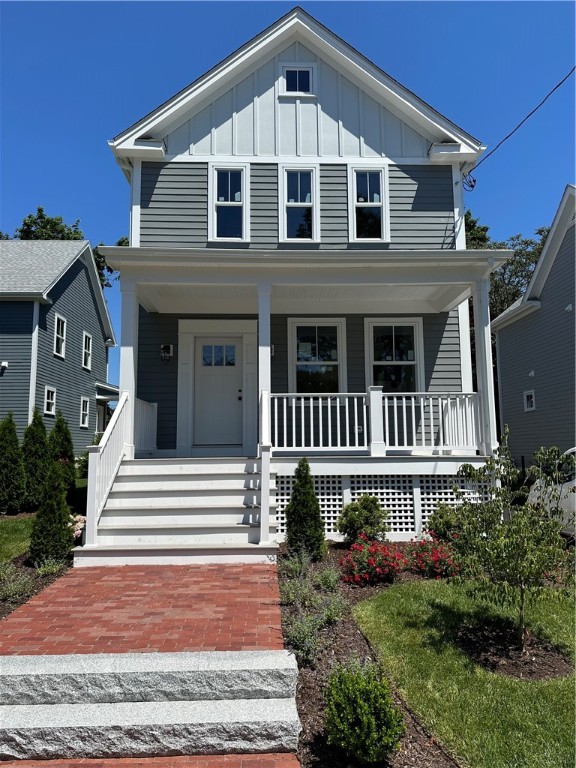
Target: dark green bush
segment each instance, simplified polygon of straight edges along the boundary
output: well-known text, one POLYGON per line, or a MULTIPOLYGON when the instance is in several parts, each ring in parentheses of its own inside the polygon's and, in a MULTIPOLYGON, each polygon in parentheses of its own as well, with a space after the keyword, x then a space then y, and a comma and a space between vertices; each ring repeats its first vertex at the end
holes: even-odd
POLYGON ((45 426, 39 411, 36 407, 31 422, 24 431, 22 450, 26 482, 26 505, 31 508, 36 508, 40 502, 43 487, 50 465, 53 463, 49 452, 45 426))
POLYGON ((29 556, 31 562, 38 566, 49 560, 63 561, 68 557, 74 541, 72 528, 70 524, 70 509, 66 502, 66 493, 61 469, 59 463, 53 462, 46 476, 38 509, 32 529, 29 556))
POLYGON ((314 560, 322 559, 326 551, 326 544, 324 536, 324 526, 321 516, 319 503, 315 493, 313 479, 310 473, 310 468, 306 458, 301 458, 295 471, 295 482, 292 492, 290 501, 285 510, 286 520, 286 542, 291 552, 299 554, 306 553, 314 560))
POLYGON ((0 514, 17 514, 23 505, 25 490, 25 478, 23 461, 12 411, 0 422, 0 514))
POLYGON ((388 512, 381 509, 379 502, 376 497, 364 494, 356 501, 345 506, 338 520, 338 531, 343 534, 347 543, 352 544, 357 540, 360 533, 364 533, 370 541, 380 541, 385 539, 385 534, 389 529, 386 523, 388 516, 388 512))
POLYGON ((64 482, 68 493, 74 490, 76 478, 76 471, 74 449, 72 438, 68 423, 64 418, 60 410, 58 411, 54 425, 48 437, 48 443, 50 454, 53 460, 59 462, 61 466, 64 482))
POLYGON ((328 743, 344 750, 349 758, 361 763, 370 764, 381 763, 397 748, 405 730, 402 714, 397 710, 393 702, 388 684, 377 667, 373 665, 360 666, 357 662, 347 667, 340 666, 333 671, 328 681, 326 692, 326 732, 328 743))
POLYGON ((444 504, 440 504, 428 518, 427 529, 437 540, 451 544, 456 542, 460 536, 464 524, 463 520, 462 511, 458 506, 451 506, 444 504))

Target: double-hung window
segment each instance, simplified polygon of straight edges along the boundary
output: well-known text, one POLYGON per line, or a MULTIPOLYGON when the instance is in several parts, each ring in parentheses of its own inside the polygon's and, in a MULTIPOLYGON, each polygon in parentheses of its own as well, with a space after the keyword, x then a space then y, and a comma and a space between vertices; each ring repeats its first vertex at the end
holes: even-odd
POLYGON ((351 192, 349 212, 350 224, 350 237, 352 241, 376 241, 385 242, 390 240, 389 227, 387 168, 361 167, 351 167, 349 178, 349 185, 351 192))
POLYGON ((422 357, 422 324, 420 319, 392 319, 366 320, 367 376, 368 383, 375 386, 382 386, 385 393, 422 391, 423 362, 422 357))
POLYGON ((81 397, 80 420, 80 428, 89 428, 89 406, 90 402, 88 397, 81 397))
POLYGON ((320 319, 304 318, 289 320, 289 386, 291 392, 304 393, 335 393, 345 391, 346 374, 345 351, 345 319, 326 318, 320 319))
POLYGON ((66 319, 55 313, 54 340, 53 351, 56 356, 63 358, 65 357, 66 337, 66 319))
POLYGON ((83 334, 83 344, 82 363, 82 367, 87 370, 91 370, 92 346, 92 336, 84 331, 83 334))
POLYGON ((314 242, 319 241, 319 203, 318 177, 316 168, 300 168, 283 166, 281 170, 282 178, 282 193, 280 197, 280 241, 306 240, 314 242))
POLYGON ((56 389, 51 387, 46 386, 45 389, 44 412, 45 415, 55 416, 56 412, 56 389))
POLYGON ((212 166, 210 193, 209 240, 244 241, 249 240, 249 231, 247 183, 248 166, 235 166, 224 167, 212 166))

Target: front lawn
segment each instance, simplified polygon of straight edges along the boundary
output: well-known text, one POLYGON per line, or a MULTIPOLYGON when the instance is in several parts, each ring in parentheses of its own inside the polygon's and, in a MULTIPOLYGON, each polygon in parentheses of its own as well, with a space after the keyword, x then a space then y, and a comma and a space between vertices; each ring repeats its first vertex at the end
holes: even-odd
MULTIPOLYGON (((462 586, 441 581, 417 581, 393 586, 355 607, 354 614, 359 625, 379 655, 385 669, 405 701, 415 714, 462 763, 473 768, 574 768, 574 675, 545 680, 522 680, 489 671, 470 659, 454 642, 461 626, 487 616, 488 610, 480 610, 462 586)), ((528 611, 528 623, 532 631, 573 657, 574 627, 574 601, 565 597, 540 602, 528 611)), ((503 610, 498 615, 502 620, 512 615, 503 610)))
POLYGON ((29 546, 34 515, 28 515, 27 516, 9 517, 0 517, 0 563, 9 561, 27 551, 29 546))

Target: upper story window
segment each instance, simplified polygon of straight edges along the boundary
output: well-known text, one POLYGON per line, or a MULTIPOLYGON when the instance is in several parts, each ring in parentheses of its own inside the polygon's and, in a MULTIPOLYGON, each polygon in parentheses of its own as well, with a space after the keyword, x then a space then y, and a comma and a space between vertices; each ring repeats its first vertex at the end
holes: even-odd
POLYGON ((63 358, 65 357, 66 337, 66 327, 67 323, 65 318, 55 313, 54 342, 53 352, 56 355, 63 358))
POLYGON ((80 420, 80 428, 89 428, 89 407, 90 403, 89 398, 81 397, 80 420))
POLYGON ((51 387, 45 386, 44 410, 44 414, 47 415, 55 416, 56 412, 56 389, 51 387))
POLYGON ((315 88, 314 80, 315 78, 315 69, 314 65, 287 64, 282 67, 281 85, 280 94, 291 95, 313 95, 315 88))
POLYGON ((84 331, 83 336, 83 344, 82 363, 82 367, 88 370, 91 370, 92 352, 92 336, 84 331))
POLYGON ((401 318, 366 319, 367 380, 371 385, 382 386, 385 393, 422 391, 423 359, 422 324, 420 319, 401 318))
POLYGON ((247 185, 248 165, 234 166, 229 167, 212 166, 211 182, 209 191, 211 214, 209 218, 209 240, 234 240, 245 241, 249 239, 247 185))
POLYGON ((319 197, 317 168, 310 168, 282 167, 281 171, 283 183, 280 198, 280 241, 297 240, 318 241, 320 228, 318 199, 319 197))
POLYGON ((349 179, 351 193, 350 212, 350 240, 355 241, 389 241, 388 188, 388 181, 387 168, 356 167, 350 169, 351 175, 349 179))

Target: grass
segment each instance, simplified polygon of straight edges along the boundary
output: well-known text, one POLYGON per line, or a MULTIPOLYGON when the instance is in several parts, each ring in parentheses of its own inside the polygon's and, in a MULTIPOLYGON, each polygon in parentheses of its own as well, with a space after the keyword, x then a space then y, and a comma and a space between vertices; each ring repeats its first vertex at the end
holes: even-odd
POLYGON ((0 518, 0 563, 9 561, 28 550, 33 521, 33 516, 12 518, 8 517, 0 518))
MULTIPOLYGON (((462 586, 439 581, 418 581, 394 586, 374 598, 358 604, 354 610, 355 618, 379 655, 384 667, 405 700, 419 718, 463 764, 472 768, 574 768, 574 676, 544 681, 524 681, 491 673, 473 662, 452 643, 454 633, 462 622, 478 616, 478 608, 462 586)), ((573 658, 574 626, 574 601, 566 597, 539 602, 529 609, 528 618, 531 629, 564 650, 573 658)), ((503 609, 498 614, 505 617, 514 615, 503 609)), ((483 606, 480 613, 488 613, 483 606)))

